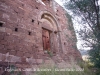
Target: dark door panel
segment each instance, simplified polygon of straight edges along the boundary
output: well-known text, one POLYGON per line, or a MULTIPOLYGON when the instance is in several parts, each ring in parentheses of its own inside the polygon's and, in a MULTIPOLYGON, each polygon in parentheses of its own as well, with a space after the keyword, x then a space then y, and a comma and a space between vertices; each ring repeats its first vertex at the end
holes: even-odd
POLYGON ((44 29, 43 28, 42 33, 43 45, 44 50, 50 50, 50 32, 48 30, 44 29))

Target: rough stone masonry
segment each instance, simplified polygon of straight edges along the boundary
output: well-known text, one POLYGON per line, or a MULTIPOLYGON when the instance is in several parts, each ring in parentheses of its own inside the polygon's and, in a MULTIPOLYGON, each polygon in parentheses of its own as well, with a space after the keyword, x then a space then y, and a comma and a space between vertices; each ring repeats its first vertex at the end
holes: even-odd
POLYGON ((72 58, 76 61, 82 58, 79 52, 76 47, 76 42, 77 42, 74 30, 72 30, 68 29, 68 18, 66 18, 65 11, 62 7, 53 0, 0 0, 0 64, 2 65, 6 65, 2 63, 6 63, 7 66, 7 62, 12 63, 13 63, 17 66, 23 67, 27 67, 26 64, 37 65, 45 63, 49 64, 50 62, 51 64, 53 63, 59 66, 59 67, 66 66, 64 65, 60 64, 65 62, 69 64, 72 58))

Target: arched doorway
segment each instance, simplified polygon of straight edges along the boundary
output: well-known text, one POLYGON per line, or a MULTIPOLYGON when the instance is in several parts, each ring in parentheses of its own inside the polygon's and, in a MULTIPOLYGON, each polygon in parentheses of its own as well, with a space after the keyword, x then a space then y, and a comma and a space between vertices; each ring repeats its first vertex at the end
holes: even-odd
POLYGON ((60 44, 62 43, 60 43, 61 41, 59 33, 60 28, 59 27, 55 17, 49 12, 47 11, 42 11, 40 15, 39 16, 39 21, 41 22, 42 34, 43 48, 43 50, 50 50, 54 53, 56 53, 60 50, 63 50, 60 48, 62 48, 60 44))

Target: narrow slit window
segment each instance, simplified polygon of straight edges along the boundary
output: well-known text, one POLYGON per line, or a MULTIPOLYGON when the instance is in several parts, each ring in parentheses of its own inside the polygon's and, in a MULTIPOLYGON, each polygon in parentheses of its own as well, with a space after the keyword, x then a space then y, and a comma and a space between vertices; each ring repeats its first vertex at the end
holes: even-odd
POLYGON ((34 19, 32 19, 32 22, 34 22, 34 19))
POLYGON ((31 32, 28 32, 28 35, 31 35, 31 32))
POLYGON ((0 23, 0 27, 3 27, 3 23, 1 21, 0 23))
POLYGON ((15 31, 18 32, 18 28, 15 28, 15 31))

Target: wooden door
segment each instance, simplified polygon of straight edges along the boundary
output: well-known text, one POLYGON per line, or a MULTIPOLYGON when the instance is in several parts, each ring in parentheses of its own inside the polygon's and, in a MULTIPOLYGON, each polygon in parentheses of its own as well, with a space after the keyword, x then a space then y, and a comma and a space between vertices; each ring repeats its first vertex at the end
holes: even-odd
POLYGON ((48 30, 44 29, 42 31, 43 45, 43 49, 46 50, 50 50, 50 32, 48 30))

